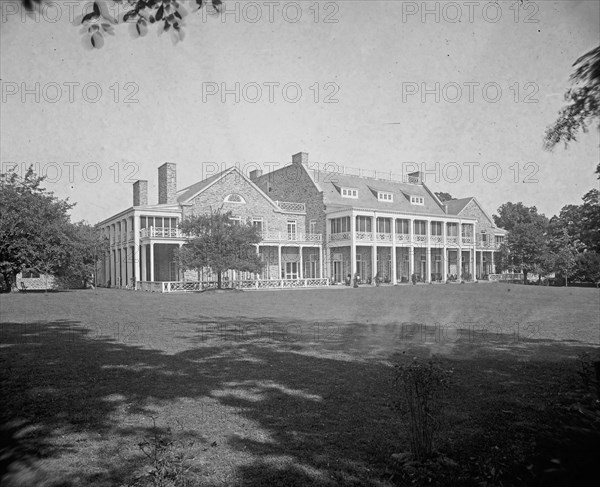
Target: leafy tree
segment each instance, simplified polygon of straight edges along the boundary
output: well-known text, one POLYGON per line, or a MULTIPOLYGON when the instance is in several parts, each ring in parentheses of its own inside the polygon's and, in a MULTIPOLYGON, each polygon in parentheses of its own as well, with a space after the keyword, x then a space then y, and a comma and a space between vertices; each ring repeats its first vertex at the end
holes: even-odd
MULTIPOLYGON (((82 16, 80 23, 86 28, 85 35, 89 37, 91 45, 95 48, 101 48, 104 44, 105 35, 114 35, 114 25, 121 23, 135 23, 136 31, 139 36, 145 36, 148 32, 148 25, 155 24, 160 32, 172 32, 176 41, 183 40, 184 34, 185 17, 189 14, 184 4, 188 3, 196 11, 209 5, 215 13, 221 12, 223 0, 94 0, 91 11, 82 16), (122 6, 127 10, 119 19, 112 15, 111 11, 113 6, 122 6)), ((45 0, 22 0, 23 7, 29 11, 33 11, 41 5, 45 0)))
POLYGON ((574 278, 579 281, 584 282, 591 282, 595 283, 597 287, 600 286, 600 254, 596 252, 588 252, 579 253, 576 257, 576 266, 574 278))
POLYGON ((528 272, 539 270, 545 266, 544 259, 548 251, 548 219, 542 214, 538 214, 535 206, 527 207, 520 202, 516 203, 509 202, 502 205, 498 210, 499 215, 492 215, 496 225, 507 230, 506 246, 508 250, 508 259, 507 266, 512 269, 519 268, 523 273, 526 282, 528 272))
POLYGON ((442 203, 448 201, 455 199, 448 193, 444 192, 435 192, 435 194, 442 203))
POLYGON ((232 270, 257 273, 262 269, 263 263, 257 254, 255 245, 261 241, 261 237, 256 227, 243 223, 239 224, 231 219, 231 212, 223 213, 218 210, 205 215, 200 215, 184 220, 181 224, 181 231, 190 238, 189 242, 176 251, 176 258, 183 269, 200 269, 208 266, 218 275, 218 288, 222 289, 222 276, 224 272, 232 270))
POLYGON ((108 239, 102 236, 100 229, 85 222, 81 221, 67 226, 65 236, 68 242, 66 256, 62 267, 57 270, 56 274, 67 282, 78 281, 83 283, 84 289, 90 281, 95 285, 95 280, 97 273, 97 266, 100 258, 108 248, 109 244, 108 239))
POLYGON ((67 212, 73 205, 67 201, 58 199, 41 187, 43 177, 38 177, 30 167, 23 177, 14 172, 0 175, 0 271, 3 275, 5 284, 10 291, 15 281, 16 275, 25 267, 31 268, 43 273, 55 271, 62 266, 66 257, 65 232, 69 219, 67 212))
MULTIPOLYGON (((596 121, 600 130, 600 45, 577 59, 574 64, 575 69, 570 78, 572 87, 565 94, 566 105, 560 110, 558 118, 546 131, 544 141, 546 150, 552 150, 558 143, 564 142, 566 148, 569 142, 577 140, 576 136, 580 131, 587 132, 589 125, 596 121)), ((600 175, 600 164, 595 171, 600 175)))

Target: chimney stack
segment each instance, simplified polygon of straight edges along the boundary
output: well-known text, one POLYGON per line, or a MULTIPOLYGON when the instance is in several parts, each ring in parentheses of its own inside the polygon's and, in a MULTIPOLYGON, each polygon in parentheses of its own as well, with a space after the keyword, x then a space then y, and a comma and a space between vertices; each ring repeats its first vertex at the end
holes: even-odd
POLYGON ((417 181, 416 185, 417 184, 422 184, 422 174, 420 171, 416 171, 416 172, 409 173, 408 176, 416 179, 417 181))
POLYGON ((148 205, 148 180, 137 180, 133 185, 133 206, 143 206, 148 205))
POLYGON ((299 153, 292 155, 292 163, 297 164, 308 163, 308 158, 309 154, 305 152, 299 152, 299 153))
POLYGON ((262 176, 262 170, 258 169, 250 171, 249 176, 249 178, 253 181, 254 181, 261 176, 262 176))
POLYGON ((165 163, 158 168, 158 204, 168 204, 176 202, 177 183, 176 180, 176 164, 172 163, 165 163))

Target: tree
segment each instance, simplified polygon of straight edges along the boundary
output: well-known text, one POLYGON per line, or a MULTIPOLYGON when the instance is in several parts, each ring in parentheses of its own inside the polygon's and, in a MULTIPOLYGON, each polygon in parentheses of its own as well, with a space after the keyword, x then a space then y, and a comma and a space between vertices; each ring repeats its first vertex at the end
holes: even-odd
POLYGON ((443 192, 435 192, 435 194, 439 200, 443 203, 454 199, 449 193, 443 192))
MULTIPOLYGON (((565 94, 566 105, 560 110, 558 118, 551 126, 547 128, 544 140, 546 150, 552 150, 558 143, 564 142, 566 148, 569 142, 577 140, 576 136, 580 131, 587 132, 589 125, 596 121, 600 130, 600 45, 577 59, 573 65, 575 70, 570 77, 571 87, 565 94)), ((600 175, 600 164, 595 171, 600 175)))
POLYGON ((67 201, 58 199, 41 187, 43 177, 38 177, 30 167, 22 178, 15 172, 0 175, 0 269, 9 292, 13 285, 17 274, 26 267, 34 269, 44 273, 56 270, 63 264, 66 256, 65 239, 65 230, 69 220, 67 212, 73 205, 67 201))
POLYGON ((66 257, 61 268, 56 271, 56 275, 62 278, 67 282, 77 281, 82 283, 85 289, 90 281, 95 285, 95 280, 97 273, 97 266, 100 258, 109 247, 109 243, 107 238, 102 236, 100 230, 84 221, 81 221, 74 224, 69 224, 66 229, 67 248, 66 257))
POLYGON ((544 260, 548 250, 548 219, 542 214, 538 214, 535 206, 527 207, 520 202, 516 203, 509 202, 502 205, 498 210, 499 215, 492 215, 496 225, 509 231, 505 242, 508 252, 508 268, 519 268, 523 273, 526 282, 528 272, 539 270, 544 266, 544 260))
POLYGON ((180 227, 183 233, 191 239, 176 252, 176 258, 183 269, 198 269, 209 267, 217 274, 218 288, 222 289, 222 276, 224 272, 232 270, 257 273, 262 269, 263 263, 257 254, 255 245, 261 241, 261 237, 256 227, 249 224, 239 223, 233 220, 231 212, 223 213, 211 210, 210 214, 196 216, 183 221, 180 227))
MULTIPOLYGON (((137 34, 144 37, 148 32, 148 24, 156 24, 160 32, 172 32, 176 41, 184 40, 184 32, 185 18, 188 14, 185 4, 189 3, 191 7, 197 11, 210 5, 213 12, 220 13, 222 6, 222 0, 94 0, 91 10, 83 15, 80 22, 86 29, 84 35, 88 36, 91 44, 94 48, 101 48, 104 44, 105 35, 114 35, 114 24, 135 23, 137 34), (126 10, 122 15, 114 16, 111 12, 115 6, 121 6, 126 10)), ((22 0, 23 7, 29 11, 33 11, 40 7, 46 0, 22 0)))

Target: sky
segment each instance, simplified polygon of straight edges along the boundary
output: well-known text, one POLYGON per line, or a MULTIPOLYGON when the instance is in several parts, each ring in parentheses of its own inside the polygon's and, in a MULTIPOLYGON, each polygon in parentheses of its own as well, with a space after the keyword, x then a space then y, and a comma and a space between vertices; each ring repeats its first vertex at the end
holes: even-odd
POLYGON ((166 162, 176 162, 179 189, 214 173, 216 167, 275 168, 289 163, 294 152, 307 152, 311 161, 397 174, 423 169, 428 187, 458 197, 475 196, 491 214, 506 201, 520 201, 551 217, 567 204, 580 204, 582 195, 599 184, 593 172, 599 159, 599 135, 595 127, 566 150, 560 145, 551 153, 543 150, 543 131, 557 118, 574 60, 600 43, 600 1, 536 1, 517 8, 512 0, 443 2, 403 1, 286 1, 226 2, 225 16, 189 11, 182 41, 151 27, 145 38, 134 35, 134 25, 115 25, 115 35, 106 37, 103 49, 92 49, 78 22, 88 2, 55 1, 35 16, 24 15, 18 1, 2 0, 0 47, 1 108, 0 123, 0 159, 3 171, 15 166, 20 171, 31 164, 47 177, 45 188, 75 203, 71 218, 95 223, 131 206, 133 180, 148 179, 151 204, 157 201, 157 167, 166 162))

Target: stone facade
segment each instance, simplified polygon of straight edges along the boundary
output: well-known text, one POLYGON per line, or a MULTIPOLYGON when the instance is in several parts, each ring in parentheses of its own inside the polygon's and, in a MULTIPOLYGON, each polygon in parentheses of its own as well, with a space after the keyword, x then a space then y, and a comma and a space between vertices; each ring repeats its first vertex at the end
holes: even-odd
POLYGON ((231 211, 234 217, 238 217, 244 222, 262 218, 263 224, 263 232, 276 232, 287 233, 287 221, 295 220, 299 234, 306 227, 306 217, 304 213, 291 214, 280 210, 243 177, 237 172, 233 171, 226 175, 189 202, 189 206, 184 207, 184 216, 204 214, 220 209, 224 212, 231 211), (229 202, 224 201, 227 196, 232 194, 239 195, 245 203, 229 202))

